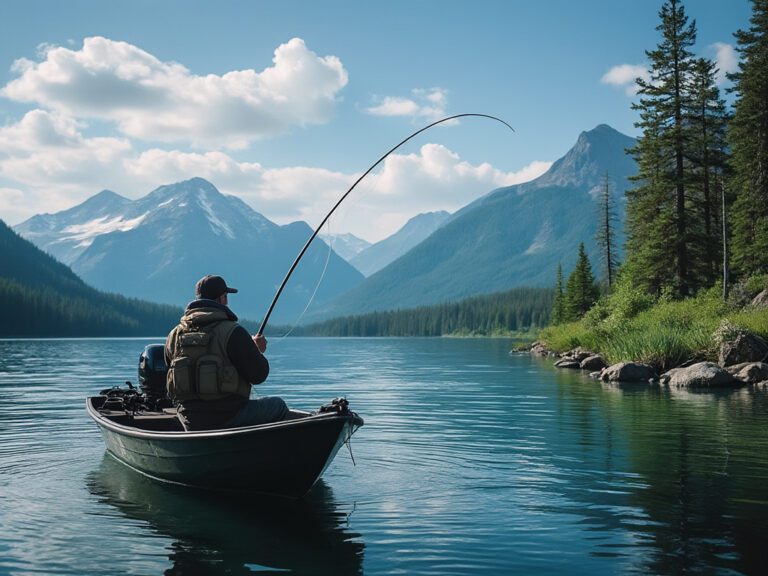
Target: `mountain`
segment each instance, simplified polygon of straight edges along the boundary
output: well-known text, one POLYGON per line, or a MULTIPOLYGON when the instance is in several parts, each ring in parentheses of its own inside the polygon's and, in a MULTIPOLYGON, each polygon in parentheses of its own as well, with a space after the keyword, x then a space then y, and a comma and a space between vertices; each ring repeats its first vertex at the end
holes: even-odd
POLYGON ((13 229, 39 247, 53 255, 60 261, 69 264, 90 245, 97 234, 129 229, 136 223, 132 218, 131 201, 109 190, 104 190, 75 207, 60 213, 35 216, 13 229), (89 223, 89 227, 83 227, 83 222, 89 223))
POLYGON ((322 233, 318 235, 324 241, 340 256, 348 262, 357 254, 371 246, 369 242, 354 235, 349 233, 341 234, 324 234, 322 233))
MULTIPOLYGON (((199 177, 182 182, 159 187, 142 198, 132 201, 106 190, 72 209, 55 214, 38 215, 18 225, 16 231, 69 266, 88 283, 99 289, 162 303, 182 305, 194 298, 194 285, 204 274, 219 274, 241 291, 229 301, 234 311, 242 318, 258 319, 263 316, 287 270, 312 232, 306 223, 300 222, 279 226, 255 211, 237 197, 223 195, 209 182, 199 177)), ((312 297, 318 303, 326 302, 360 282, 363 276, 317 238, 295 271, 274 311, 273 322, 294 322, 312 297), (323 281, 314 293, 321 276, 323 281)))
MULTIPOLYGON (((576 144, 543 175, 530 182, 494 190, 458 211, 450 220, 406 254, 376 273, 313 316, 312 321, 343 315, 426 305, 525 286, 553 286, 557 265, 562 263, 565 274, 569 274, 575 262, 579 241, 584 243, 597 276, 600 268, 595 240, 598 200, 604 175, 608 173, 616 206, 617 223, 622 222, 625 207, 624 192, 629 186, 629 177, 636 173, 635 161, 624 152, 636 142, 605 124, 579 135, 576 144)), ((623 233, 617 224, 617 246, 623 245, 623 233)))
POLYGON ((182 312, 180 307, 158 305, 100 292, 87 285, 67 267, 15 233, 4 222, 0 221, 0 253, 4 254, 0 261, 0 306, 4 311, 0 318, 0 337, 165 336, 176 323, 182 312))
POLYGON ((360 252, 348 261, 366 276, 372 275, 406 253, 429 236, 443 224, 451 215, 445 211, 432 212, 420 214, 411 219, 399 230, 394 234, 360 252))

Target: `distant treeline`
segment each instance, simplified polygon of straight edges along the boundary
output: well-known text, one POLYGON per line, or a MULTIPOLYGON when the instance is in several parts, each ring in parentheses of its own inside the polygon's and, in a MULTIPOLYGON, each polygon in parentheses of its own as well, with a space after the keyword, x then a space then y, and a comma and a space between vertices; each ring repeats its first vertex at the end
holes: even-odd
POLYGON ((0 337, 67 337, 144 336, 164 335, 177 323, 182 311, 177 307, 161 305, 101 292, 87 285, 67 267, 19 236, 0 220, 0 337))
POLYGON ((506 292, 473 297, 461 301, 429 306, 423 306, 412 309, 376 312, 363 315, 342 317, 294 329, 294 335, 315 336, 430 336, 457 335, 498 335, 527 331, 533 328, 541 328, 548 324, 553 298, 553 290, 544 288, 517 288, 506 292))
POLYGON ((109 294, 84 294, 80 297, 63 295, 50 288, 33 289, 0 277, 0 306, 4 311, 0 318, 0 337, 93 337, 116 336, 146 336, 165 335, 177 323, 182 309, 167 306, 163 306, 109 294))

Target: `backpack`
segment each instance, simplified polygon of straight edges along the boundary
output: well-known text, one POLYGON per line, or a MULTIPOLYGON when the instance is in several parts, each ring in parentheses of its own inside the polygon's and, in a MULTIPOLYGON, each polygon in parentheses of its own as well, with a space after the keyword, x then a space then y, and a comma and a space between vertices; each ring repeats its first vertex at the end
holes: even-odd
POLYGON ((233 322, 218 322, 205 329, 199 329, 192 331, 177 330, 171 339, 171 348, 172 356, 168 371, 167 382, 168 395, 178 401, 193 399, 208 400, 215 400, 238 394, 249 397, 251 387, 246 383, 242 386, 236 368, 230 362, 226 352, 226 346, 232 332, 237 325, 233 322))

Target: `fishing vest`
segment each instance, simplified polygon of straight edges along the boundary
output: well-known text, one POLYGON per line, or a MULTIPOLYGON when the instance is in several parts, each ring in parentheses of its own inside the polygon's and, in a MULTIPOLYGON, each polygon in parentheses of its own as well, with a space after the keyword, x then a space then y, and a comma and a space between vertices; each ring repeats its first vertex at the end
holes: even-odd
POLYGON ((169 397, 181 402, 188 400, 217 400, 236 395, 248 399, 251 391, 251 384, 240 376, 234 365, 230 362, 227 352, 227 345, 230 337, 237 324, 229 320, 222 320, 202 326, 191 326, 183 322, 172 331, 165 346, 171 355, 167 377, 167 388, 169 397))

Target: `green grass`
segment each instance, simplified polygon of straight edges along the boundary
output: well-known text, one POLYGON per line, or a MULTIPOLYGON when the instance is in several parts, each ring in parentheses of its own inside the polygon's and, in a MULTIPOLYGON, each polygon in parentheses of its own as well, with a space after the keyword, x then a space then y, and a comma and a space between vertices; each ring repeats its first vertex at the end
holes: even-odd
POLYGON ((625 361, 639 361, 651 364, 663 371, 692 359, 717 361, 717 351, 715 332, 725 319, 734 326, 768 338, 768 310, 737 309, 722 300, 717 287, 693 297, 678 301, 662 300, 655 303, 628 287, 619 287, 614 294, 600 302, 579 322, 549 327, 541 331, 538 338, 554 351, 565 351, 579 346, 602 354, 609 363, 625 361))
POLYGON ((768 309, 761 310, 752 310, 735 312, 728 315, 728 319, 735 325, 768 339, 768 309))
POLYGON ((597 345, 599 341, 595 333, 581 322, 574 322, 545 328, 540 333, 538 339, 542 341, 551 349, 555 351, 561 352, 572 349, 579 346, 590 349, 597 349, 597 345))

